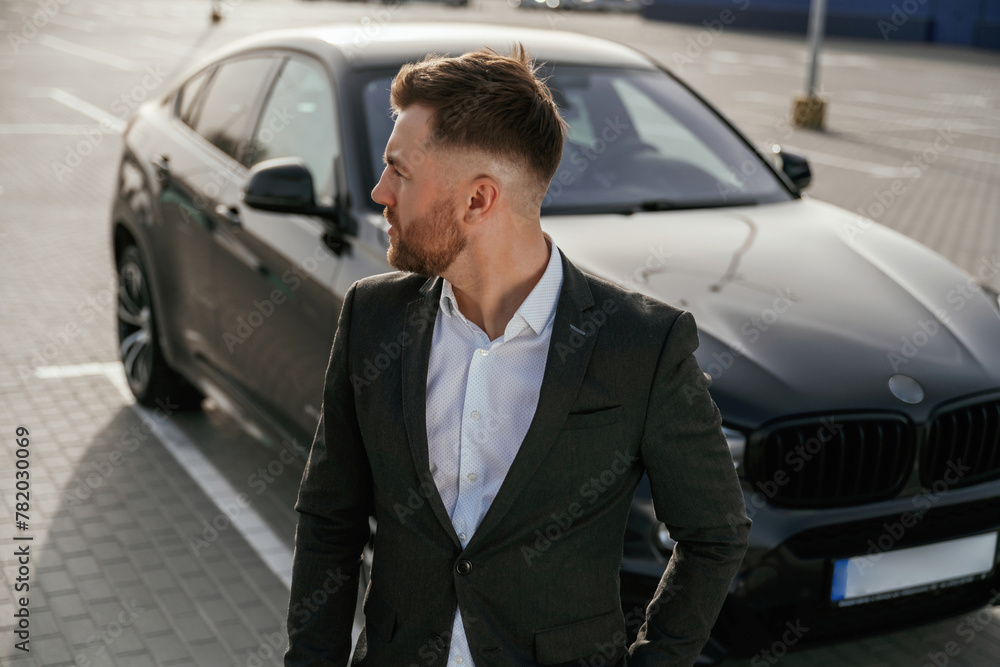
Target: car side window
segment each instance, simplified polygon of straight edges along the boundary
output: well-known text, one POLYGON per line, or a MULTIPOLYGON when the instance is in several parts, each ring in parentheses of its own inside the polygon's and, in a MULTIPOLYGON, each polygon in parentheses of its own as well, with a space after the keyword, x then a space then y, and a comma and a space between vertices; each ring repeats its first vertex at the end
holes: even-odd
POLYGON ((192 126, 195 131, 229 156, 239 161, 246 147, 255 108, 262 90, 276 62, 275 57, 249 57, 223 63, 213 78, 192 126))
POLYGON ((318 63, 308 59, 293 57, 286 61, 262 110, 245 164, 249 166, 268 159, 287 157, 301 157, 312 175, 316 201, 320 205, 332 205, 335 187, 333 175, 334 160, 341 153, 333 94, 326 70, 318 63))
POLYGON ((183 86, 179 92, 177 115, 181 121, 192 127, 197 115, 197 110, 201 105, 196 103, 203 101, 204 97, 201 93, 205 88, 205 84, 209 81, 212 68, 209 67, 189 79, 183 86))

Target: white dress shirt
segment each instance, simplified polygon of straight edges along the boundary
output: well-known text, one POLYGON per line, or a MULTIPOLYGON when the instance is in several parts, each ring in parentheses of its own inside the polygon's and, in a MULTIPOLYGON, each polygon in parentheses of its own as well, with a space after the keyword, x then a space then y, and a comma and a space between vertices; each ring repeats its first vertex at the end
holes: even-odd
MULTIPOLYGON (((503 335, 493 341, 459 311, 451 283, 444 281, 434 328, 427 380, 426 418, 430 471, 464 549, 493 501, 521 445, 536 410, 563 273, 560 251, 546 234, 551 254, 543 275, 506 326, 503 335)), ((460 612, 456 607, 448 666, 474 666, 460 612)))

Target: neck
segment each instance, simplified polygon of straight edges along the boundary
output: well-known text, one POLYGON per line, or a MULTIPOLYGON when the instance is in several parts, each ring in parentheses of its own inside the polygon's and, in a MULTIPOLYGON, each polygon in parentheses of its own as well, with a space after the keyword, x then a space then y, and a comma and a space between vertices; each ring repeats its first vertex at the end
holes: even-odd
POLYGON ((478 326, 493 340, 501 336, 510 320, 544 274, 552 251, 539 226, 535 225, 522 229, 511 230, 476 244, 471 244, 461 259, 444 276, 452 285, 458 306, 465 317, 478 326))

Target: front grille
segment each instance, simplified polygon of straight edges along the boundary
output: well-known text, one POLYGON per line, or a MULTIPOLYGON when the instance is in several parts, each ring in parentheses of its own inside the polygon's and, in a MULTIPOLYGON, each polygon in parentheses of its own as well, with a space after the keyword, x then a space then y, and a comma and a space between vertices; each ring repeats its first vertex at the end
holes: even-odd
POLYGON ((904 417, 890 415, 856 416, 849 418, 834 416, 771 426, 752 435, 747 454, 747 475, 756 492, 763 494, 771 504, 799 508, 818 508, 856 505, 892 497, 900 491, 912 468, 916 445, 913 427, 904 417))
POLYGON ((1000 477, 1000 399, 950 411, 935 417, 930 426, 927 440, 920 463, 920 477, 922 485, 926 488, 937 490, 967 486, 1000 477))

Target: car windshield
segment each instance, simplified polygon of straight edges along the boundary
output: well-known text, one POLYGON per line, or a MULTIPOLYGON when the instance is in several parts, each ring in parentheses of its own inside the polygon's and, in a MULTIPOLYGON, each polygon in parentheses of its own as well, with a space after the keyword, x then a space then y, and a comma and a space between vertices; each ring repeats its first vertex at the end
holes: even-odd
MULTIPOLYGON (((711 110, 676 80, 661 71, 557 65, 542 72, 551 75, 547 82, 569 127, 562 159, 543 202, 542 214, 617 212, 746 205, 788 200, 793 197, 766 163, 711 110)), ((383 168, 382 155, 393 125, 389 102, 389 89, 393 73, 373 73, 362 82, 370 161, 369 188, 376 184, 383 168)))

